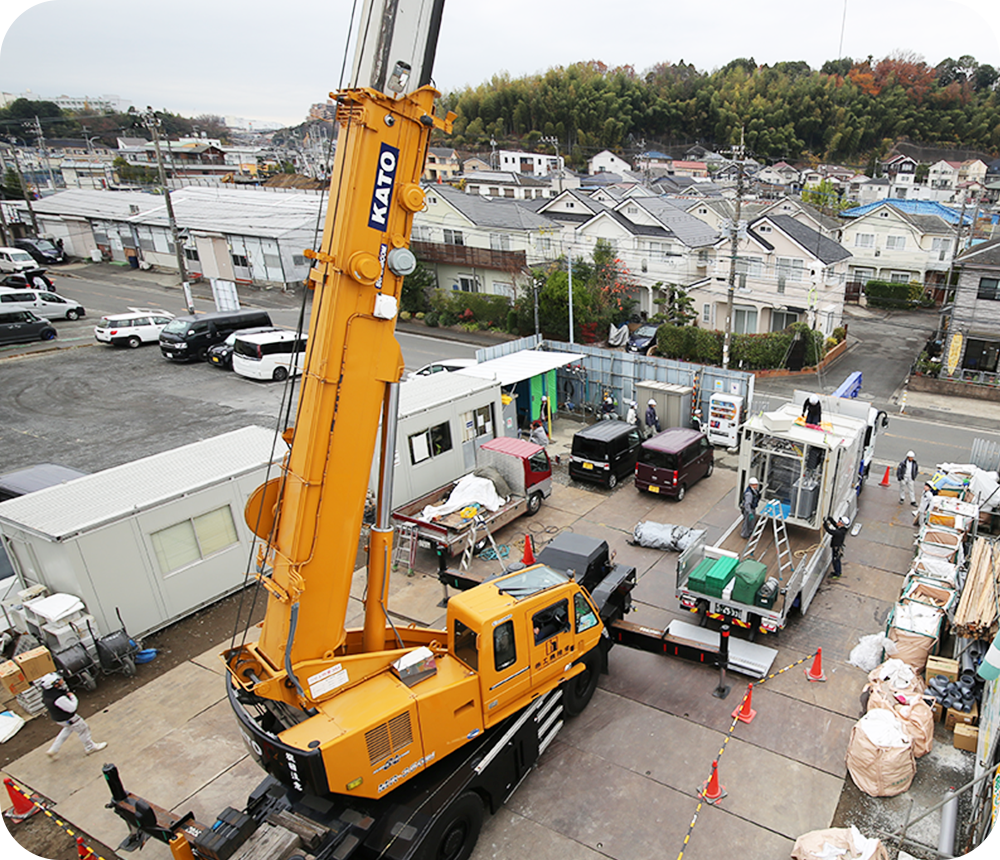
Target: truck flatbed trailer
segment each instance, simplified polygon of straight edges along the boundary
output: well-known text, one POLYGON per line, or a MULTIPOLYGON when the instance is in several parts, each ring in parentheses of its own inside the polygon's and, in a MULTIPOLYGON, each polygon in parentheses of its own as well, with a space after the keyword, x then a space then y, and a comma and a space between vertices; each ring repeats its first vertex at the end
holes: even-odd
POLYGON ((676 593, 681 606, 698 615, 699 625, 704 626, 708 619, 722 620, 749 631, 751 640, 759 633, 774 633, 784 627, 793 608, 805 615, 829 566, 832 555, 827 533, 784 524, 765 514, 760 538, 752 552, 748 551, 749 541, 739 535, 742 518, 737 518, 718 542, 711 546, 703 539, 692 544, 678 559, 676 593), (738 560, 752 559, 768 566, 767 576, 778 580, 776 593, 770 606, 734 600, 724 589, 721 596, 691 588, 690 575, 705 559, 721 559, 726 557, 738 560), (791 567, 782 569, 780 556, 786 554, 791 567), (776 542, 787 541, 780 553, 776 542))

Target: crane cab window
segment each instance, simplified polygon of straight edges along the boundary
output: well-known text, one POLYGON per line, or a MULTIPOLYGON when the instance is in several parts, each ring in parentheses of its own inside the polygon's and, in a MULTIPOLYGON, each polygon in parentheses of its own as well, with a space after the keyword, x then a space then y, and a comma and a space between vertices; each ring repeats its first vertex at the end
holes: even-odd
POLYGON ((510 620, 496 627, 494 631, 493 640, 495 669, 498 673, 515 664, 517 660, 513 621, 510 620))
POLYGON ((478 671, 478 660, 477 637, 475 632, 460 621, 456 619, 454 623, 454 652, 457 657, 474 671, 478 671))
POLYGON ((574 597, 574 605, 576 620, 575 629, 578 634, 597 625, 597 617, 596 613, 591 605, 581 593, 577 593, 574 597))
POLYGON ((570 630, 568 605, 568 601, 564 599, 534 614, 533 621, 534 640, 537 645, 552 637, 570 630))

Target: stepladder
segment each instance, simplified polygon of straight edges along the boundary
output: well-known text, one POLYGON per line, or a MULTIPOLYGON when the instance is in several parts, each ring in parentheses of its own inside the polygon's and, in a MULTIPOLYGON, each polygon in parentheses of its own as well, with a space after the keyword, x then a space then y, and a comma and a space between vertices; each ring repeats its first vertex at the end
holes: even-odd
POLYGON ((416 525, 409 523, 399 523, 396 527, 396 534, 393 548, 392 571, 398 570, 401 565, 405 565, 407 575, 412 576, 415 568, 416 552, 418 541, 418 534, 416 525))
POLYGON ((768 546, 759 546, 770 523, 772 533, 779 581, 787 583, 794 569, 794 561, 780 505, 778 501, 769 501, 765 505, 755 524, 751 535, 741 555, 742 560, 752 558, 760 562, 767 553, 768 546))

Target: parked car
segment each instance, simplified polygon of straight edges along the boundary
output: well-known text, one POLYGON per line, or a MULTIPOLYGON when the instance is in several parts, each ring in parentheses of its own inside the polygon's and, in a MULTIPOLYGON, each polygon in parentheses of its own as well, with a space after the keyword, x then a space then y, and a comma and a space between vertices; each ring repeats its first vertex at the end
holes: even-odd
POLYGON ((0 287, 0 310, 30 310, 47 319, 60 319, 75 320, 85 316, 85 309, 76 302, 44 289, 17 289, 6 287, 0 287))
POLYGON ((206 360, 209 347, 226 339, 232 332, 250 327, 270 327, 273 323, 265 310, 246 310, 217 312, 177 317, 169 322, 160 333, 159 340, 161 354, 168 359, 177 361, 206 360))
POLYGON ((56 330, 47 319, 41 318, 31 311, 27 310, 16 310, 6 311, 0 310, 0 343, 25 343, 37 340, 51 340, 57 337, 56 330))
POLYGON ((297 375, 303 367, 308 335, 303 333, 300 337, 295 331, 277 329, 263 333, 237 336, 234 342, 232 361, 233 370, 240 375, 262 380, 284 381, 290 375, 297 375))
POLYGON ((118 346, 138 347, 145 343, 154 343, 158 341, 161 330, 174 318, 173 314, 161 309, 137 308, 132 307, 129 313, 116 314, 103 316, 94 330, 97 341, 118 346))
POLYGON ((624 478, 633 472, 642 440, 638 427, 621 421, 600 421, 577 432, 573 437, 569 467, 570 478, 601 483, 612 489, 624 478))
POLYGON ((36 269, 22 274, 22 273, 9 274, 0 278, 0 286, 4 286, 19 289, 46 289, 50 291, 54 291, 54 285, 52 279, 46 275, 44 270, 40 269, 36 269))
POLYGON ((643 324, 631 334, 627 343, 626 348, 628 352, 645 354, 651 346, 655 344, 659 326, 650 324, 643 324))
POLYGON ((229 335, 224 341, 209 348, 208 353, 208 363, 221 369, 232 370, 232 358, 235 341, 238 336, 242 336, 267 332, 277 330, 272 326, 238 330, 229 335))
POLYGON ((455 359, 444 359, 427 364, 418 369, 407 374, 407 378, 413 378, 419 376, 425 376, 443 372, 451 372, 474 366, 478 363, 475 359, 453 358, 455 359))
POLYGON ((38 263, 44 265, 63 263, 66 259, 63 249, 49 239, 43 238, 24 238, 16 239, 13 243, 15 247, 25 251, 38 263))
POLYGON ((714 470, 714 449, 703 432, 687 428, 670 428, 642 443, 635 468, 635 483, 637 490, 670 496, 682 501, 689 487, 702 478, 711 475, 714 470))
POLYGON ((0 272, 7 273, 23 272, 37 268, 38 264, 32 256, 27 251, 14 247, 0 247, 0 272))

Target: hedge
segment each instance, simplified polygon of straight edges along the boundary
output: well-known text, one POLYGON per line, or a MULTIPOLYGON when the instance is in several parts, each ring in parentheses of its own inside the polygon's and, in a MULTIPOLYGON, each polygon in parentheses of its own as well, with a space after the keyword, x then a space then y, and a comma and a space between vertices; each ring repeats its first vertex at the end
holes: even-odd
POLYGON ((475 321, 483 327, 503 329, 507 326, 511 305, 510 300, 504 296, 437 289, 431 294, 430 301, 431 305, 438 314, 442 325, 450 325, 457 321, 468 322, 475 321))
MULTIPOLYGON (((776 369, 787 366, 787 356, 796 333, 807 340, 804 366, 815 366, 825 353, 825 338, 821 332, 811 330, 806 323, 796 323, 782 331, 760 334, 732 334, 731 339, 730 367, 746 370, 776 369)), ((721 365, 725 332, 685 326, 662 325, 659 330, 657 342, 659 352, 663 357, 710 365, 721 365)))
POLYGON ((933 304, 933 298, 926 294, 923 286, 918 283, 902 283, 871 280, 865 284, 864 291, 868 305, 872 307, 885 308, 905 308, 917 306, 927 307, 933 304))

